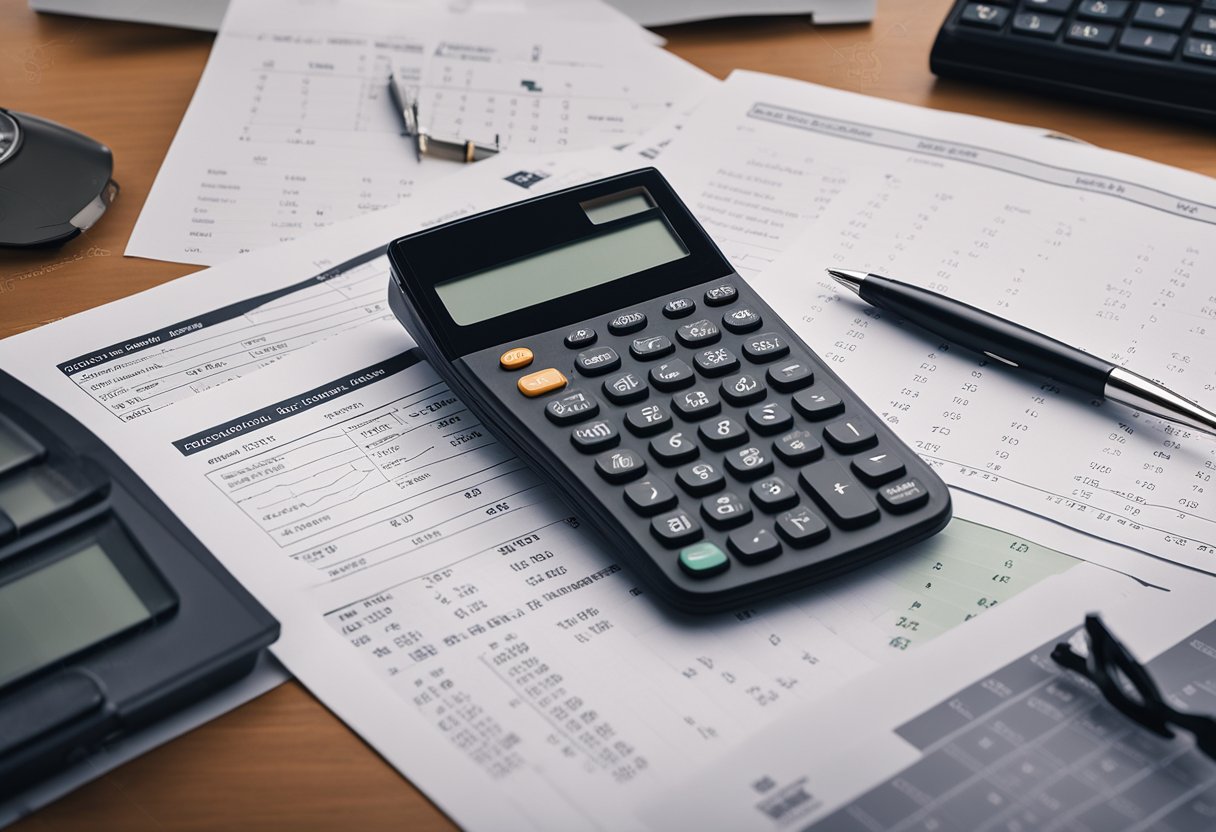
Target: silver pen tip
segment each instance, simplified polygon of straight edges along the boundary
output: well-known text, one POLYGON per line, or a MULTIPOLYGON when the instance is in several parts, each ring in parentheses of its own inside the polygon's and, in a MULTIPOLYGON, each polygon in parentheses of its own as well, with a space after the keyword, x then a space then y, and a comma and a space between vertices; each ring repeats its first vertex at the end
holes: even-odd
POLYGON ((855 293, 859 294, 862 282, 866 279, 867 274, 861 271, 827 268, 826 271, 832 278, 855 293))

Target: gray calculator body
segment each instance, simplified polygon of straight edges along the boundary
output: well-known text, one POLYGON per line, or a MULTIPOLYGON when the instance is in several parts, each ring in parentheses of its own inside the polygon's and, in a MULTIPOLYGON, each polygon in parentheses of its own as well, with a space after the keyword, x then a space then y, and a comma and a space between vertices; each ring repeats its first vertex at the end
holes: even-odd
POLYGON ((532 199, 397 239, 390 246, 390 305, 442 376, 487 428, 543 476, 658 597, 687 612, 715 612, 746 605, 853 569, 940 531, 952 515, 949 492, 937 475, 886 427, 732 268, 657 170, 645 169, 532 199))

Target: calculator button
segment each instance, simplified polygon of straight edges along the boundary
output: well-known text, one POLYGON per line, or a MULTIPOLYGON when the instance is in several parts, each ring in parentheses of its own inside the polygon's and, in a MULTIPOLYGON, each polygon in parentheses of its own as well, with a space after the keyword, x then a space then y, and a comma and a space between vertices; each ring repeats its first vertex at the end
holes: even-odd
POLYGON ((1211 14, 1197 15, 1192 28, 1192 34, 1203 34, 1212 36, 1216 36, 1216 15, 1211 14))
POLYGON ((581 352, 577 356, 575 360, 576 367, 583 375, 594 376, 613 371, 621 367, 621 358, 614 349, 604 346, 581 352))
POLYGON ((6 543, 9 540, 16 537, 17 533, 17 528, 14 522, 2 511, 0 511, 0 544, 6 543))
POLYGON ((716 342, 721 337, 721 332, 718 326, 706 319, 701 319, 681 326, 677 330, 677 339, 687 347, 693 348, 708 345, 716 342))
POLYGON ((785 339, 776 333, 766 332, 754 336, 744 341, 743 348, 744 355, 751 361, 755 363, 764 363, 776 360, 789 354, 789 346, 785 339))
POLYGON ((664 316, 670 319, 676 319, 685 317, 695 311, 696 305, 692 299, 687 297, 681 297, 670 301, 665 304, 662 309, 664 316))
POLYGON ((839 414, 844 411, 843 403, 836 394, 826 388, 818 387, 812 387, 794 396, 793 401, 796 410, 808 418, 814 420, 822 420, 839 414))
POLYGON ((20 470, 0 480, 0 510, 23 535, 32 528, 50 521, 88 503, 100 500, 109 489, 109 482, 95 466, 66 463, 54 466, 45 464, 20 470))
POLYGON ((959 20, 962 24, 994 29, 999 29, 1004 25, 1009 13, 1007 9, 987 4, 970 3, 964 8, 959 20))
POLYGON ((685 466, 677 471, 676 478, 681 487, 692 496, 702 496, 719 490, 725 486, 725 479, 721 472, 710 462, 697 462, 685 466))
POLYGON ((1025 0, 1024 7, 1035 11, 1043 11, 1058 14, 1064 14, 1068 13, 1075 0, 1025 0))
POLYGON ((793 424, 793 417, 783 406, 775 402, 769 402, 752 406, 747 413, 747 422, 755 430, 763 435, 770 435, 791 428, 793 424))
POLYGON ((1106 21, 1114 21, 1121 20, 1126 14, 1131 4, 1129 0, 1084 0, 1077 11, 1077 17, 1106 21))
POLYGON ((616 404, 626 404, 644 399, 648 394, 648 388, 644 380, 635 373, 629 372, 605 380, 603 384, 603 391, 609 400, 616 404))
POLYGON ((747 405, 763 399, 767 392, 763 383, 755 376, 748 374, 741 374, 724 379, 720 386, 723 397, 733 405, 740 406, 747 405))
POLYGON ((1052 39, 1058 34, 1064 22, 1064 18, 1056 15, 1045 15, 1033 13, 1021 13, 1014 16, 1011 26, 1011 31, 1023 35, 1052 39))
POLYGON ((578 450, 584 453, 592 453, 613 447, 619 443, 620 437, 615 427, 605 420, 598 420, 574 429, 571 434, 571 441, 578 450))
POLYGON ((809 463, 823 456, 824 451, 822 443, 809 431, 798 429, 785 434, 773 443, 774 452, 787 464, 794 466, 801 466, 809 463))
POLYGON ((525 347, 518 347, 506 351, 500 357, 500 367, 505 370, 512 370, 521 369, 531 364, 534 359, 533 351, 525 347))
POLYGON ((521 393, 528 397, 534 397, 560 389, 566 386, 567 380, 565 376, 555 368, 548 368, 520 377, 517 381, 517 386, 521 393))
POLYGON ((653 535, 665 545, 671 548, 679 547, 698 540, 702 535, 702 530, 698 521, 681 508, 676 510, 656 517, 651 521, 651 530, 653 535))
POLYGON ((673 407, 680 416, 687 421, 697 421, 717 414, 721 409, 721 403, 717 394, 711 390, 706 390, 698 388, 675 396, 672 401, 673 407))
POLYGON ((870 453, 853 459, 851 466, 853 470, 863 482, 870 486, 875 487, 903 475, 905 471, 905 467, 901 460, 885 448, 876 448, 870 453))
POLYGON ((752 517, 752 512, 749 506, 735 493, 727 491, 720 494, 705 498, 701 502, 701 514, 716 528, 723 529, 735 527, 749 522, 752 517))
POLYGON ((662 464, 669 467, 681 464, 696 458, 699 454, 699 448, 689 435, 680 431, 676 431, 652 439, 650 443, 650 450, 655 459, 662 464))
POLYGON ((1183 59, 1208 63, 1216 65, 1216 41, 1197 38, 1188 38, 1185 43, 1182 54, 1183 59))
POLYGON ((624 490, 624 497, 626 502, 636 513, 647 517, 672 508, 677 504, 677 495, 666 485, 660 481, 652 479, 646 479, 628 485, 624 490))
POLYGON ((625 421, 630 430, 637 435, 642 436, 657 434, 669 429, 671 425, 671 417, 664 407, 656 402, 635 407, 626 412, 625 421))
POLYGON ((735 478, 744 481, 749 481, 773 472, 773 459, 760 448, 756 446, 749 445, 732 451, 726 454, 724 458, 726 467, 735 478))
POLYGON ((729 566, 730 562, 725 553, 716 545, 707 541, 703 541, 683 548, 680 553, 678 560, 681 567, 686 573, 694 577, 709 577, 725 571, 729 566))
POLYGON ((571 388, 566 394, 547 403, 545 409, 546 415, 554 424, 561 425, 572 424, 593 417, 599 412, 599 405, 594 397, 577 388, 571 388))
POLYGON ((799 495, 795 488, 780 477, 772 476, 759 481, 752 486, 751 493, 752 501, 760 510, 770 513, 789 508, 799 502, 799 495))
POLYGON ((794 548, 804 548, 824 540, 830 535, 830 530, 823 519, 806 507, 798 507, 777 516, 776 525, 778 535, 794 548))
POLYGON ((700 351, 694 355, 694 363, 699 371, 707 377, 717 377, 737 370, 739 366, 739 359, 725 346, 720 346, 700 351))
POLYGON ((711 449, 718 450, 727 449, 745 443, 748 438, 748 433, 738 422, 729 418, 722 418, 700 425, 698 432, 701 438, 711 449))
POLYGON ((667 355, 675 351, 675 346, 666 335, 657 335, 634 339, 630 347, 630 352, 637 360, 653 360, 667 355))
POLYGON ((879 489, 878 498, 882 506, 893 513, 905 513, 920 507, 927 503, 929 499, 929 491, 914 477, 901 480, 879 489))
POLYGON ((597 457, 595 463, 595 468, 604 479, 611 483, 622 483, 638 478, 644 474, 647 468, 646 463, 642 457, 634 451, 627 449, 620 449, 606 452, 597 457))
POLYGON ((794 392, 810 385, 814 380, 814 375, 810 366, 804 362, 796 361, 787 361, 769 368, 766 375, 769 383, 780 392, 794 392))
POLYGON ((567 348, 576 349, 593 344, 597 339, 597 334, 595 330, 590 328, 576 328, 568 333, 565 337, 564 342, 567 348))
POLYGON ((608 322, 609 332, 615 335, 629 334, 640 330, 646 326, 647 318, 645 314, 639 311, 631 311, 617 316, 608 322))
POLYGON ((1118 46, 1119 50, 1157 57, 1167 58, 1172 56, 1178 44, 1179 36, 1168 32, 1155 31, 1128 27, 1121 35, 1118 46))
POLYGON ((838 461, 825 461, 802 468, 799 477, 801 485, 836 524, 846 529, 858 528, 874 522, 879 518, 878 508, 865 490, 838 461))
POLYGON ((831 423, 824 428, 824 435, 836 450, 845 453, 854 453, 877 444, 877 437, 875 432, 865 421, 855 418, 850 418, 831 423))
POLYGON ((705 303, 710 306, 720 306, 727 305, 734 302, 738 297, 738 292, 736 288, 728 284, 723 284, 706 290, 704 297, 705 303))
POLYGON ((1115 26, 1098 23, 1088 23, 1076 22, 1069 27, 1065 36, 1065 40, 1082 45, 1098 48, 1106 48, 1112 43, 1117 30, 1115 26))
POLYGON ((45 449, 17 425, 0 415, 0 475, 16 469, 40 459, 46 454, 45 449))
POLYGON ((762 324, 762 317, 750 308, 742 307, 725 313, 722 318, 723 325, 730 332, 739 334, 749 332, 759 328, 762 324))
POLYGON ((775 535, 765 527, 757 524, 732 532, 728 537, 728 547, 742 563, 751 565, 769 560, 780 554, 781 546, 775 535))
POLYGON ((695 380, 695 375, 687 363, 680 359, 674 359, 651 368, 649 375, 651 381, 657 389, 668 392, 692 385, 695 380))
POLYGON ((1181 30, 1187 22, 1190 16, 1191 10, 1188 6, 1172 4, 1141 2, 1136 5, 1131 22, 1140 25, 1172 30, 1181 30))

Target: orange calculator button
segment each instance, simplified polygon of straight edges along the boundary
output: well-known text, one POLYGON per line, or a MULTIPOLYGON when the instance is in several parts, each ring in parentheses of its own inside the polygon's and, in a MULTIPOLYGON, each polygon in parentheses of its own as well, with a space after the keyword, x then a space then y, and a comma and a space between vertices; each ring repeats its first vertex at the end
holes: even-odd
POLYGON ((529 348, 523 347, 517 347, 504 352, 500 357, 500 365, 503 370, 514 370, 523 368, 531 364, 534 359, 534 354, 529 348))
POLYGON ((567 383, 566 377, 558 370, 554 368, 549 368, 520 377, 517 382, 518 389, 526 396, 533 397, 563 388, 567 383))

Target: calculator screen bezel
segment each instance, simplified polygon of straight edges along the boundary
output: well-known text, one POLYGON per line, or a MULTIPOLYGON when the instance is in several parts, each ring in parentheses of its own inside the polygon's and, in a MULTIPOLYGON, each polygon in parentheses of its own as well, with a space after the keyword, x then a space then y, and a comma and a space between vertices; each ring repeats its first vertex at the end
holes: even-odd
POLYGON ((578 323, 617 309, 733 273, 733 269, 656 169, 647 168, 555 192, 394 240, 388 250, 395 282, 408 298, 445 357, 450 360, 561 326, 578 323), (653 219, 659 215, 688 252, 686 256, 654 267, 485 320, 463 326, 456 323, 437 294, 436 285, 653 219), (651 209, 597 224, 588 216, 583 203, 643 188, 655 205, 651 209))

